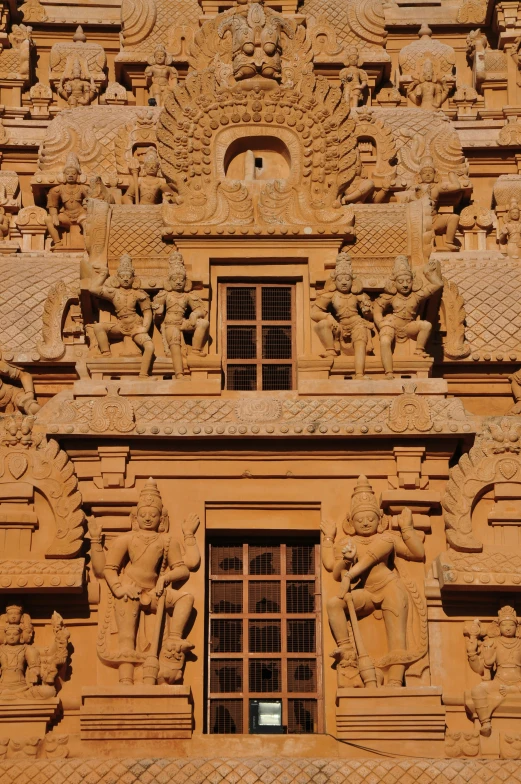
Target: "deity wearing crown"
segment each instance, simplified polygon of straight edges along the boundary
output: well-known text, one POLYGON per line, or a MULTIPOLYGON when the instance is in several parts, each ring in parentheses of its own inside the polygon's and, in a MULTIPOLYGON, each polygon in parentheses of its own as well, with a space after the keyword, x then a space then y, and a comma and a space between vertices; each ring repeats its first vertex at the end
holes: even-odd
MULTIPOLYGON (((406 667, 425 656, 426 648, 422 642, 421 625, 424 621, 424 605, 416 590, 411 590, 411 581, 398 571, 398 558, 420 561, 424 558, 424 545, 414 528, 411 511, 406 507, 397 519, 399 532, 388 531, 388 519, 384 516, 373 490, 365 476, 360 476, 352 496, 350 512, 343 523, 343 534, 337 535, 336 523, 322 521, 322 559, 324 566, 341 585, 341 592, 328 600, 327 608, 330 626, 338 648, 333 654, 340 662, 346 657, 351 661, 353 652, 352 627, 346 616, 350 601, 358 618, 378 613, 384 622, 388 648, 387 654, 371 663, 367 668, 360 667, 360 674, 364 685, 368 685, 368 671, 379 672, 374 678, 373 686, 382 685, 384 670, 388 673, 383 684, 387 687, 403 687, 406 667)), ((360 661, 361 652, 359 648, 358 655, 360 661)))
POLYGON ((418 319, 420 307, 424 301, 443 288, 443 283, 439 263, 433 260, 429 261, 422 270, 422 276, 412 272, 407 256, 401 255, 396 257, 392 274, 386 283, 385 290, 376 300, 373 307, 374 321, 379 332, 381 356, 386 378, 393 379, 393 347, 396 342, 404 342, 411 338, 416 340, 415 355, 428 358, 425 348, 432 330, 432 324, 426 320, 418 319))
POLYGON ((44 220, 53 242, 53 249, 60 248, 62 244, 59 228, 69 230, 73 224, 81 227, 86 217, 84 205, 84 200, 88 195, 89 188, 87 184, 80 183, 81 167, 77 156, 71 152, 67 156, 63 172, 63 183, 50 189, 47 196, 47 204, 48 214, 44 220))
POLYGON ((371 318, 372 308, 371 302, 367 294, 363 292, 361 281, 353 278, 350 255, 342 251, 336 258, 335 268, 331 275, 332 284, 316 299, 311 309, 311 319, 316 322, 315 330, 325 350, 325 356, 336 356, 346 349, 347 344, 350 340, 354 350, 355 378, 364 378, 366 355, 370 341, 371 331, 368 319, 371 318))
POLYGON ((135 165, 132 169, 133 179, 121 200, 123 204, 145 204, 149 205, 162 203, 164 195, 173 198, 174 193, 164 177, 160 176, 160 161, 155 147, 150 147, 145 154, 142 163, 141 169, 137 160, 132 161, 135 165))
POLYGON ((93 330, 102 356, 111 356, 110 341, 121 340, 128 335, 143 353, 139 377, 144 378, 149 377, 154 356, 154 346, 149 331, 152 324, 152 306, 149 296, 140 286, 140 280, 136 277, 131 257, 125 253, 120 259, 116 275, 109 277, 108 268, 104 268, 90 281, 89 290, 92 294, 113 304, 117 322, 104 321, 93 324, 93 330))
POLYGON ((506 251, 508 256, 513 259, 519 259, 521 251, 521 212, 518 203, 516 199, 511 199, 506 221, 503 226, 498 238, 500 243, 507 242, 506 251))
POLYGON ((472 717, 475 713, 480 723, 480 733, 487 737, 491 735, 492 728, 491 719, 493 713, 507 696, 516 696, 521 694, 521 627, 515 609, 510 606, 504 606, 499 610, 497 620, 492 621, 485 631, 477 619, 464 627, 468 660, 471 669, 482 677, 481 682, 465 694, 465 704, 468 712, 472 717))
POLYGON ((187 280, 186 270, 183 257, 179 252, 173 252, 169 260, 169 273, 161 289, 155 297, 152 304, 155 314, 159 317, 164 316, 161 329, 171 355, 176 378, 183 378, 183 350, 189 349, 192 354, 200 355, 208 337, 209 323, 207 318, 208 312, 202 300, 196 293, 191 291, 191 281, 187 280), (186 336, 191 336, 191 346, 187 347, 185 341, 186 336))
POLYGON ((456 193, 462 190, 461 182, 455 172, 449 171, 448 178, 440 182, 433 159, 430 155, 424 155, 420 162, 416 185, 406 192, 406 200, 425 199, 429 206, 432 219, 432 229, 435 234, 444 235, 445 249, 449 251, 457 251, 459 247, 456 242, 456 233, 459 223, 459 215, 452 213, 437 214, 442 194, 456 193))
POLYGON ((182 589, 191 573, 200 566, 200 555, 195 536, 199 523, 198 515, 193 514, 182 522, 183 544, 170 532, 168 513, 164 506, 156 483, 151 477, 145 484, 140 494, 136 512, 131 515, 132 530, 113 539, 107 549, 102 548, 101 527, 92 520, 89 525, 92 547, 92 564, 96 575, 106 581, 110 595, 109 608, 117 626, 117 650, 112 651, 104 633, 97 652, 105 664, 118 668, 120 684, 133 684, 136 666, 143 665, 143 682, 150 682, 150 659, 158 655, 158 664, 152 676, 152 682, 182 682, 185 652, 194 646, 184 635, 194 604, 194 596, 182 589), (158 643, 158 651, 150 651, 154 638, 158 643), (162 624, 162 612, 167 616, 164 631, 162 624))

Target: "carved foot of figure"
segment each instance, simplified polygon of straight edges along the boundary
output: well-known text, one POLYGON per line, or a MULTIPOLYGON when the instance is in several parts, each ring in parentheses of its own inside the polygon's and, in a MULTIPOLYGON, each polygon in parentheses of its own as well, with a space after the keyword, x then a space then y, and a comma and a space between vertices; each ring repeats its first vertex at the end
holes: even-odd
POLYGON ((400 688, 404 685, 401 681, 397 680, 389 680, 387 683, 387 687, 392 688, 400 688))
POLYGON ((414 352, 414 355, 417 356, 424 358, 429 358, 430 355, 427 352, 420 348, 416 348, 414 352))
POLYGON ((206 352, 201 349, 196 349, 192 348, 190 352, 190 353, 200 357, 205 357, 207 356, 207 352, 206 352))
POLYGON ((51 245, 51 251, 53 251, 57 249, 61 249, 63 247, 63 243, 60 239, 60 241, 54 241, 51 245))
POLYGON ((365 374, 355 374, 354 377, 355 380, 366 380, 370 381, 373 380, 372 377, 365 374))
POLYGON ((31 415, 36 415, 39 411, 41 407, 34 398, 32 394, 28 393, 21 398, 20 403, 26 414, 31 415))
POLYGON ((175 376, 176 379, 183 379, 184 377, 184 373, 177 373, 175 376))
POLYGON ((482 722, 480 730, 480 734, 485 737, 490 737, 492 730, 491 723, 490 719, 482 722))
POLYGON ((340 352, 334 349, 327 349, 324 353, 320 354, 320 357, 323 358, 335 357, 340 355, 340 352))
POLYGON ((391 380, 395 378, 394 374, 391 372, 386 372, 385 374, 385 378, 389 380, 391 380))
POLYGON ((457 251, 459 250, 459 246, 454 243, 446 242, 445 244, 447 250, 452 252, 457 251))
POLYGON ((100 351, 101 355, 102 356, 107 357, 111 357, 111 351, 109 350, 107 351, 100 351))

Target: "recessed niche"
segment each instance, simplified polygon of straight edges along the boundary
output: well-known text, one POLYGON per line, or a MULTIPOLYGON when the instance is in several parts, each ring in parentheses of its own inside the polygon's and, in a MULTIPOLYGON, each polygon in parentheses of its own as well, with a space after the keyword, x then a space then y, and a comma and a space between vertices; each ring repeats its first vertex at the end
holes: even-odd
POLYGON ((231 143, 226 152, 224 160, 224 169, 226 178, 243 181, 285 179, 289 177, 291 166, 291 157, 287 146, 278 138, 266 136, 252 136, 238 139, 231 143))

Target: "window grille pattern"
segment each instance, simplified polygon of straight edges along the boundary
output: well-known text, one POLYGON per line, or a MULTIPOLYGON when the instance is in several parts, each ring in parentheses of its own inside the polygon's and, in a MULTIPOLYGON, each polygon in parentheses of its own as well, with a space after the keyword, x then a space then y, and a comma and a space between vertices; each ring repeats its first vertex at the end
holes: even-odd
POLYGON ((294 388, 295 370, 295 339, 294 328, 295 286, 288 284, 222 284, 223 295, 221 301, 225 310, 223 342, 224 346, 224 358, 227 389, 239 391, 272 390, 286 390, 294 388))
POLYGON ((282 699, 283 721, 288 733, 312 733, 321 731, 321 655, 317 648, 317 640, 320 632, 319 565, 315 544, 257 543, 211 544, 209 556, 210 571, 209 578, 210 612, 208 688, 208 732, 220 734, 233 734, 249 731, 249 713, 250 699, 272 697, 282 699))

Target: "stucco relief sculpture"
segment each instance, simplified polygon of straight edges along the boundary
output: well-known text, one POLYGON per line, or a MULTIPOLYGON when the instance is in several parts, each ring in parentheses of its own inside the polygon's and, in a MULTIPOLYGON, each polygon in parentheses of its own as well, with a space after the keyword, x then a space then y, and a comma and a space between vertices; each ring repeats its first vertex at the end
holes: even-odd
POLYGON ((80 60, 76 59, 72 64, 70 73, 64 72, 57 87, 58 94, 66 101, 71 108, 90 104, 97 92, 95 83, 90 73, 84 73, 80 60))
POLYGON ((372 315, 372 305, 369 296, 363 291, 361 282, 353 277, 350 254, 343 252, 337 256, 335 269, 331 274, 332 285, 327 286, 325 291, 316 298, 311 310, 311 316, 315 324, 315 330, 325 350, 325 356, 336 356, 347 349, 350 341, 354 350, 355 378, 364 378, 366 352, 371 342, 371 327, 369 319, 372 315))
POLYGON ((116 275, 110 276, 109 271, 106 267, 89 281, 89 292, 101 299, 112 303, 117 321, 103 321, 93 324, 93 331, 102 356, 111 356, 110 343, 114 341, 121 341, 128 335, 143 353, 140 367, 139 378, 147 378, 150 374, 154 356, 154 347, 149 331, 153 321, 152 304, 148 295, 140 286, 141 282, 135 275, 131 257, 127 254, 121 257, 116 275))
POLYGON ((0 350, 0 410, 6 413, 11 413, 14 411, 19 410, 29 415, 34 415, 40 410, 40 406, 37 402, 35 396, 34 384, 32 376, 29 372, 21 369, 3 359, 0 350))
POLYGON ((431 111, 437 111, 448 96, 455 82, 454 73, 456 58, 454 49, 450 46, 432 38, 432 31, 426 24, 422 24, 419 33, 419 40, 407 45, 399 53, 400 75, 400 83, 405 89, 407 95, 412 101, 423 109, 431 111))
POLYGON ((368 87, 368 77, 366 72, 359 67, 359 52, 357 47, 349 47, 346 51, 346 67, 340 71, 339 76, 343 89, 343 97, 349 107, 353 108, 363 103, 365 98, 368 87))
POLYGON ((471 716, 476 714, 480 724, 480 733, 484 736, 490 736, 492 731, 492 717, 494 712, 507 697, 519 697, 521 690, 521 629, 515 610, 510 606, 504 606, 499 610, 497 620, 493 621, 484 629, 478 620, 466 624, 464 630, 469 666, 482 677, 482 681, 465 694, 465 702, 467 710, 471 716))
POLYGON ((154 50, 154 52, 145 71, 145 75, 149 89, 149 96, 156 101, 156 106, 163 106, 167 95, 177 83, 178 75, 177 69, 172 64, 172 57, 168 53, 163 45, 158 45, 154 50))
POLYGON ((199 522, 197 515, 191 515, 181 523, 184 545, 169 530, 169 518, 156 483, 150 477, 140 494, 136 513, 132 515, 132 531, 115 537, 105 553, 101 543, 101 527, 92 520, 89 527, 92 544, 92 560, 95 573, 106 581, 110 593, 108 608, 109 615, 101 628, 98 643, 98 655, 104 663, 119 670, 119 681, 123 684, 134 684, 136 666, 142 665, 142 679, 145 684, 182 683, 185 654, 194 646, 185 636, 195 597, 182 588, 190 576, 200 565, 200 555, 195 537, 199 522), (110 619, 115 619, 117 627, 118 649, 110 652, 107 636, 110 619), (168 617, 163 631, 164 614, 168 617))
POLYGON ((445 248, 450 251, 455 251, 459 248, 455 237, 459 222, 459 215, 450 213, 441 214, 437 211, 443 194, 456 194, 462 190, 462 184, 455 172, 449 171, 447 178, 439 182, 433 160, 430 156, 424 156, 421 161, 420 167, 417 177, 417 184, 406 192, 405 196, 407 200, 419 199, 425 201, 432 218, 432 231, 436 234, 443 235, 445 248))
POLYGON ((408 85, 407 90, 407 94, 416 104, 424 109, 431 110, 438 110, 449 95, 452 84, 445 75, 439 79, 435 79, 434 67, 433 63, 430 59, 426 59, 423 64, 421 74, 408 85))
POLYGON ((343 525, 344 536, 337 534, 336 524, 322 521, 322 559, 324 567, 341 583, 339 594, 329 599, 327 607, 330 626, 339 650, 335 656, 342 662, 344 648, 348 660, 352 660, 353 642, 356 649, 361 680, 365 688, 378 686, 399 687, 404 686, 404 676, 407 667, 424 656, 426 652, 426 608, 415 584, 399 571, 397 557, 421 561, 424 557, 424 545, 414 528, 411 511, 407 508, 398 516, 399 533, 388 531, 388 523, 365 476, 359 476, 351 501, 351 509, 343 525), (388 647, 388 653, 376 660, 368 655, 358 623, 358 618, 377 613, 383 618, 388 647))
POLYGON ((174 192, 171 187, 159 173, 160 169, 160 162, 155 147, 150 147, 145 154, 141 168, 138 159, 133 159, 131 168, 132 180, 125 194, 122 199, 122 203, 127 204, 159 204, 163 202, 164 197, 174 197, 174 192))
POLYGON ((86 217, 83 201, 88 195, 88 186, 80 182, 81 168, 77 156, 73 153, 69 153, 63 171, 63 177, 64 183, 50 189, 47 196, 47 203, 48 215, 45 220, 48 231, 53 241, 53 249, 60 248, 63 243, 59 229, 69 231, 72 225, 81 226, 86 217))
POLYGON ((201 356, 208 337, 209 327, 208 312, 201 298, 191 290, 192 284, 187 278, 183 257, 180 253, 174 251, 169 260, 169 274, 164 283, 164 287, 155 297, 152 304, 153 309, 157 317, 162 319, 161 329, 171 355, 176 378, 182 378, 184 373, 183 366, 183 353, 190 353, 201 356), (185 337, 191 335, 191 346, 186 346, 185 337))
POLYGON ((506 252, 509 257, 516 260, 520 258, 521 250, 521 212, 518 203, 516 199, 511 199, 505 221, 501 229, 498 233, 498 238, 499 242, 506 246, 506 252))
POLYGON ((425 351, 426 345, 432 330, 432 323, 418 318, 421 305, 431 296, 442 289, 443 285, 439 264, 432 259, 423 269, 421 276, 412 272, 407 256, 398 256, 395 260, 392 277, 388 280, 384 292, 376 300, 373 307, 374 320, 379 333, 382 362, 386 377, 393 378, 393 345, 412 339, 416 340, 415 355, 425 358, 429 356, 425 351))

